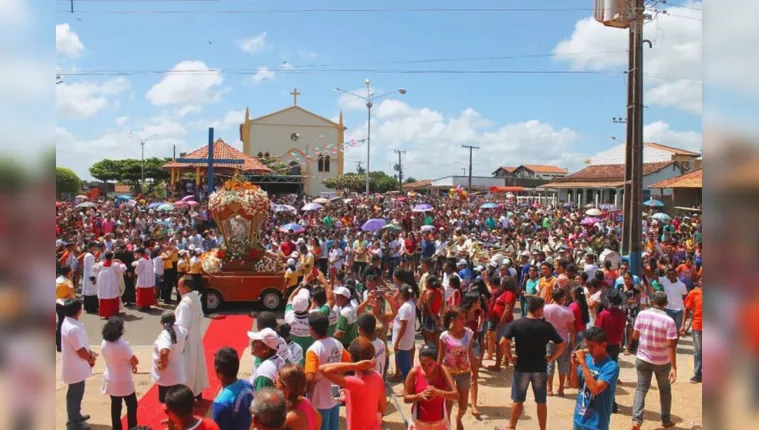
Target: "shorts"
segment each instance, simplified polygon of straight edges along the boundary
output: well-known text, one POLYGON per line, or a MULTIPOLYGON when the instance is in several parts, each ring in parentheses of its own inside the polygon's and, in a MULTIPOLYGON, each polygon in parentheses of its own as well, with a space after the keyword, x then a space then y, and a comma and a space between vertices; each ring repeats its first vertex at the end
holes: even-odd
POLYGON ((435 321, 431 316, 427 315, 423 315, 422 318, 422 330, 429 332, 434 332, 438 331, 438 329, 435 323, 435 321))
POLYGON ((500 330, 497 331, 495 339, 496 345, 500 345, 500 341, 505 335, 505 333, 510 322, 503 325, 500 330))
POLYGON ((473 340, 473 354, 478 360, 481 354, 480 334, 475 335, 475 336, 473 340))
POLYGON ((464 372, 466 373, 451 374, 454 383, 458 389, 467 389, 471 388, 471 382, 472 376, 471 372, 464 372))
POLYGON ((534 397, 537 404, 546 404, 547 400, 547 372, 523 372, 515 371, 513 375, 511 394, 512 401, 516 403, 525 403, 528 388, 531 383, 534 397))
MULTIPOLYGON (((547 362, 547 374, 552 376, 555 372, 555 368, 557 364, 558 366, 560 375, 568 375, 570 368, 570 354, 571 352, 569 348, 565 348, 561 355, 553 362, 547 362)), ((547 356, 552 355, 556 350, 556 346, 553 342, 549 342, 546 348, 547 350, 547 356)))

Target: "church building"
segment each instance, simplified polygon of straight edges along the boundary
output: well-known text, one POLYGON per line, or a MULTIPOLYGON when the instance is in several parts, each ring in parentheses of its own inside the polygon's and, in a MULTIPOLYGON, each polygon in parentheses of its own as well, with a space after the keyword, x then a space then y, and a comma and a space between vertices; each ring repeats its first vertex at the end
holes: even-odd
POLYGON ((325 179, 344 174, 344 136, 346 128, 343 124, 343 117, 341 111, 337 123, 298 106, 299 93, 296 88, 291 94, 293 98, 293 106, 256 118, 251 119, 247 107, 244 121, 240 126, 240 139, 243 143, 243 153, 260 159, 267 158, 274 158, 292 167, 291 173, 303 175, 303 193, 317 197, 320 193, 334 190, 329 189, 322 183, 325 179))

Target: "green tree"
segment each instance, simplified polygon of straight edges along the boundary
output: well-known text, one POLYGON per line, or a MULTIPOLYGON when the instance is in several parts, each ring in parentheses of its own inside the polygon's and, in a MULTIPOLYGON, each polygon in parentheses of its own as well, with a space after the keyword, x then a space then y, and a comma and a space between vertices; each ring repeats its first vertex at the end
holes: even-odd
MULTIPOLYGON (((346 174, 323 180, 324 185, 331 189, 359 192, 365 191, 365 175, 354 173, 346 174)), ((379 171, 370 173, 370 191, 381 193, 389 191, 393 191, 398 189, 398 181, 391 176, 389 176, 383 172, 379 171)))
POLYGON ((407 184, 417 182, 417 179, 416 179, 412 177, 407 177, 409 178, 404 179, 404 183, 407 184))
POLYGON ((265 157, 260 159, 261 163, 265 166, 272 170, 272 173, 278 175, 286 175, 290 172, 290 168, 287 164, 276 158, 267 158, 265 157))
POLYGON ((81 186, 81 181, 77 174, 73 170, 62 167, 56 167, 56 194, 67 193, 74 193, 78 192, 81 186))
MULTIPOLYGON (((90 167, 89 171, 92 176, 97 179, 104 182, 113 181, 119 181, 129 185, 134 185, 140 181, 142 177, 142 170, 143 164, 141 160, 135 159, 129 159, 115 160, 105 159, 97 162, 90 167)), ((154 157, 145 159, 144 167, 146 180, 151 180, 157 182, 165 180, 169 178, 168 171, 161 169, 161 166, 171 160, 170 158, 158 158, 154 157)))

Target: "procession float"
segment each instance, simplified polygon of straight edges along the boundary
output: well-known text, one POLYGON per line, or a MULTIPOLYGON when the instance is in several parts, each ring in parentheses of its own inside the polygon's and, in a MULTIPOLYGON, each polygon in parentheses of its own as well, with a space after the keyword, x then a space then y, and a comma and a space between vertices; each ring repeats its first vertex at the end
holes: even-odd
POLYGON ((212 311, 217 309, 227 302, 258 302, 265 308, 271 310, 279 308, 284 302, 284 279, 280 257, 275 253, 264 249, 260 241, 270 207, 270 201, 267 193, 260 188, 236 176, 224 183, 220 190, 210 195, 208 205, 210 214, 223 238, 223 245, 201 255, 208 309, 212 311))

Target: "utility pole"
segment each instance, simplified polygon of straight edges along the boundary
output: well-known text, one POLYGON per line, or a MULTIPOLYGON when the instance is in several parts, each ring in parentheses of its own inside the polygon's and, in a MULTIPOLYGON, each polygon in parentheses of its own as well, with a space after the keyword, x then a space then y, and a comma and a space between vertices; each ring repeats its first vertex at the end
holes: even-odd
POLYGON ((139 141, 141 146, 141 187, 140 192, 142 192, 144 188, 145 182, 145 174, 144 169, 145 165, 144 160, 144 147, 146 142, 155 138, 158 136, 155 134, 145 139, 141 139, 130 131, 129 136, 139 141))
POLYGON ((406 150, 394 150, 398 155, 398 163, 397 167, 399 180, 399 189, 402 193, 403 179, 402 156, 402 155, 406 153, 406 150))
POLYGON ((473 150, 476 149, 481 149, 477 146, 467 145, 462 145, 463 148, 465 148, 469 149, 469 165, 468 186, 468 190, 471 194, 472 188, 472 164, 473 150))
POLYGON ((363 163, 362 161, 356 161, 357 169, 357 173, 360 173, 361 169, 361 167, 363 163))
MULTIPOLYGON (((628 75, 628 92, 629 102, 628 107, 627 128, 629 159, 626 152, 626 170, 630 169, 631 173, 629 185, 630 193, 625 195, 626 211, 624 217, 630 219, 628 232, 629 250, 629 266, 632 274, 641 275, 641 251, 642 246, 641 233, 642 226, 643 166, 643 44, 647 43, 651 46, 650 41, 643 41, 643 28, 645 16, 644 0, 630 0, 631 7, 630 28, 631 36, 630 45, 631 63, 628 75)), ((628 187, 626 178, 625 186, 628 187)))

